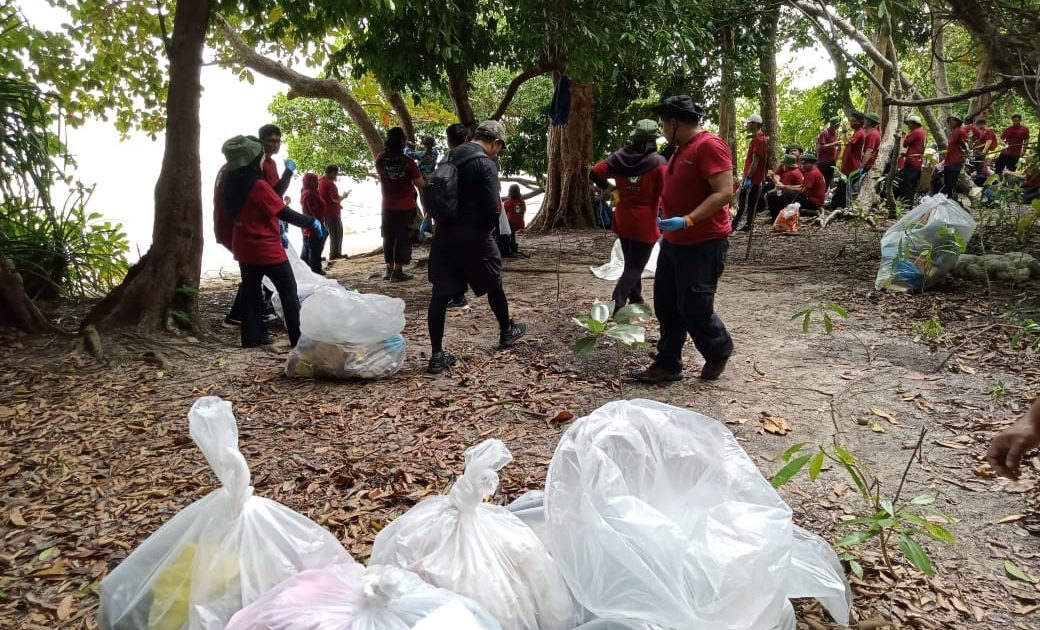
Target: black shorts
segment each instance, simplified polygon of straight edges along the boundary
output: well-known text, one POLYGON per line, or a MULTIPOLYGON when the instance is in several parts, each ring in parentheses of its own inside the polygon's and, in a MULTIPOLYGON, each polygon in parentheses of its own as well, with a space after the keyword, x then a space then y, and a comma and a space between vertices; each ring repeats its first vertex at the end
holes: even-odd
POLYGON ((501 283, 502 261, 500 251, 489 230, 468 226, 441 226, 436 229, 431 245, 428 266, 428 278, 432 285, 432 294, 442 296, 453 296, 466 292, 467 285, 476 296, 482 296, 501 283))

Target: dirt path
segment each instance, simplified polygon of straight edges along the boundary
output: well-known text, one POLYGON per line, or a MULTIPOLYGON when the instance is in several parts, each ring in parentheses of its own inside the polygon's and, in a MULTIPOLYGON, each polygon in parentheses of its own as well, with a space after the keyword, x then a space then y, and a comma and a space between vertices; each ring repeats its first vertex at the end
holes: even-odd
MULTIPOLYGON (((216 327, 230 301, 231 283, 214 283, 201 296, 213 339, 150 340, 130 336, 110 341, 115 360, 105 365, 71 352, 73 344, 63 339, 27 339, 0 332, 0 482, 3 488, 0 626, 15 628, 93 627, 99 580, 162 522, 214 487, 215 480, 187 435, 186 411, 197 397, 215 393, 233 402, 256 493, 285 503, 330 528, 359 560, 366 557, 377 529, 427 495, 440 493, 461 470, 463 449, 487 436, 502 438, 516 459, 505 469, 497 502, 541 485, 556 442, 566 427, 558 411, 581 416, 618 395, 616 355, 604 347, 583 361, 567 348, 579 334, 569 317, 587 311, 594 297, 608 298, 613 284, 593 278, 587 266, 605 261, 613 238, 601 231, 521 238, 530 259, 508 260, 506 282, 514 317, 530 323, 530 334, 514 350, 495 351, 497 331, 485 301, 474 299, 472 311, 449 317, 446 346, 462 360, 449 374, 426 376, 425 308, 429 290, 420 268, 414 282, 387 285, 380 278, 381 261, 373 258, 336 262, 331 274, 348 287, 400 296, 407 301, 409 359, 403 372, 383 383, 292 382, 282 375, 284 357, 237 347, 237 332, 216 327), (139 360, 146 350, 161 352, 161 359, 139 360)), ((692 378, 701 362, 688 344, 686 381, 662 388, 625 383, 624 394, 696 409, 727 424, 768 477, 783 465, 778 456, 794 443, 843 444, 877 474, 884 494, 894 494, 922 426, 929 428, 920 459, 908 473, 903 497, 937 494, 936 506, 954 517, 955 546, 927 544, 937 575, 928 580, 902 562, 893 577, 883 567, 875 540, 860 546, 865 577, 856 580, 855 620, 887 619, 902 626, 930 628, 1037 628, 1040 589, 1005 574, 1005 559, 1040 579, 1036 490, 1040 460, 1034 458, 1022 484, 994 480, 981 459, 992 434, 1020 414, 1040 386, 1036 349, 1011 351, 999 318, 1019 297, 1040 295, 1037 285, 1011 288, 981 300, 976 286, 956 285, 945 292, 916 296, 878 294, 869 289, 876 266, 870 237, 833 225, 828 231, 791 238, 757 235, 750 262, 744 262, 745 236, 735 236, 716 304, 738 347, 724 378, 711 384, 692 378), (806 335, 790 316, 822 301, 841 302, 850 314, 829 336, 817 322, 806 335), (936 349, 913 340, 912 325, 938 313, 945 329, 936 349), (792 429, 785 437, 762 431, 763 416, 783 417, 792 429), (965 345, 938 371, 951 343, 965 345)), ((803 474, 780 490, 802 525, 834 541, 848 533, 834 523, 865 514, 846 475, 828 467, 814 484, 803 474)), ((818 607, 810 603, 799 608, 804 627, 829 627, 818 607)), ((645 365, 645 351, 625 353, 626 370, 645 365)))

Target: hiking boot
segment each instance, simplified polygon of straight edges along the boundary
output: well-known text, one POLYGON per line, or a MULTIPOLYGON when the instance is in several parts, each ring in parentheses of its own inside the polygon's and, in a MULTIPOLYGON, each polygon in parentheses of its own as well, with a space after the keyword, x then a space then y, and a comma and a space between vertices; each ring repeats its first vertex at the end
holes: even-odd
POLYGON ((458 311, 469 310, 470 306, 466 297, 464 295, 451 299, 448 303, 446 307, 448 311, 458 311))
POLYGON ((415 277, 411 274, 407 273, 402 270, 394 270, 391 274, 389 280, 392 282, 399 282, 412 280, 415 277))
POLYGON ((241 326, 241 320, 230 316, 224 318, 221 324, 222 327, 227 328, 236 328, 241 326))
POLYGON ((383 275, 383 280, 387 281, 391 280, 393 274, 393 270, 390 268, 386 268, 383 275))
POLYGON ((510 347, 516 344, 519 339, 524 335, 527 329, 526 323, 510 321, 509 327, 500 333, 500 341, 499 348, 505 348, 510 347))
POLYGON ((704 380, 716 380, 721 376, 724 371, 728 361, 728 357, 720 360, 706 362, 701 371, 700 378, 704 380))
POLYGON ((456 360, 453 355, 442 352, 437 352, 432 355, 428 363, 427 372, 431 374, 438 374, 455 364, 456 360))
POLYGON ((670 383, 682 380, 683 376, 681 371, 673 371, 666 369, 659 364, 655 363, 643 371, 631 374, 631 378, 639 382, 650 384, 670 383))

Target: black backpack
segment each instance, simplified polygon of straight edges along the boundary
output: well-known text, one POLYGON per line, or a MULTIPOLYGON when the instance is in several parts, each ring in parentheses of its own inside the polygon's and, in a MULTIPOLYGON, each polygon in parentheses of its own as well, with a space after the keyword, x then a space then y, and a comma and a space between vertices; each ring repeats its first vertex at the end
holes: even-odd
POLYGON ((458 168, 471 161, 480 158, 491 158, 481 151, 467 157, 456 163, 452 159, 452 153, 449 153, 445 160, 439 164, 427 179, 421 193, 425 212, 439 223, 451 223, 457 221, 460 217, 458 190, 458 168))

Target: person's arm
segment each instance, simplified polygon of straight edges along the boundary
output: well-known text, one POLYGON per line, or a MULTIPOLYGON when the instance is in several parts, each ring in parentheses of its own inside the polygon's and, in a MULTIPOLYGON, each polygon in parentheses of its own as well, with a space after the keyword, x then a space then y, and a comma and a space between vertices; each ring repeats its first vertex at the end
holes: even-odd
POLYGON ((310 228, 316 221, 316 217, 311 217, 296 211, 286 206, 280 211, 276 215, 280 220, 300 228, 310 228))
POLYGON ((490 208, 485 218, 490 226, 497 225, 499 213, 500 198, 499 194, 498 171, 491 159, 477 158, 468 164, 475 165, 479 168, 480 176, 480 183, 473 192, 476 208, 490 208))
POLYGON ((293 174, 293 171, 286 169, 283 173, 277 184, 274 187, 275 192, 280 196, 284 196, 286 191, 287 191, 293 174))
POLYGON ((1020 472, 1020 466, 1023 455, 1030 450, 1040 446, 1040 398, 1036 398, 1033 403, 1027 415, 1000 433, 993 439, 986 456, 987 461, 990 465, 999 475, 1013 479, 1018 479, 1020 472))
POLYGON ((728 203, 732 197, 732 174, 728 170, 711 175, 707 179, 712 192, 707 198, 690 213, 684 217, 688 228, 710 217, 728 203))
POLYGON ((413 185, 416 189, 421 191, 423 188, 425 183, 423 177, 420 176, 413 179, 412 182, 413 185))

